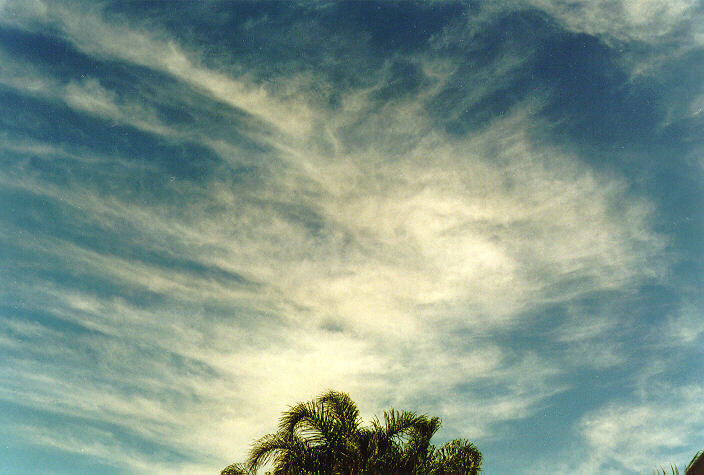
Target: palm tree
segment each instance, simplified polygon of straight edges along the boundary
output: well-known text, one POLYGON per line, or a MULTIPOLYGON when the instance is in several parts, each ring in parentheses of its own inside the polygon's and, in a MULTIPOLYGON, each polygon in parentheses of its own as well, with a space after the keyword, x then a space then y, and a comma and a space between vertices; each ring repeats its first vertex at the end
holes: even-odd
POLYGON ((455 440, 438 449, 429 442, 440 427, 441 421, 436 417, 429 418, 411 411, 384 410, 382 421, 375 417, 371 423, 371 427, 362 427, 358 409, 347 393, 328 391, 312 401, 294 405, 282 414, 277 432, 266 435, 254 442, 246 464, 232 464, 222 471, 221 475, 244 475, 253 474, 264 465, 271 462, 273 466, 272 474, 322 474, 341 475, 374 474, 476 474, 480 470, 482 458, 478 449, 470 442, 463 440, 455 440))
POLYGON ((364 429, 365 449, 360 471, 354 473, 416 473, 425 461, 430 438, 440 426, 440 420, 436 418, 429 419, 424 415, 419 415, 411 411, 398 411, 393 410, 383 412, 383 423, 377 418, 373 418, 371 429, 364 429))
POLYGON ((253 471, 270 461, 274 463, 274 474, 299 473, 319 473, 342 474, 354 473, 359 464, 360 421, 358 408, 347 394, 334 391, 329 391, 311 402, 299 403, 285 411, 279 421, 279 430, 275 433, 264 436, 255 442, 250 452, 247 467, 253 471))
POLYGON ((464 439, 455 439, 445 444, 438 450, 434 453, 435 459, 433 463, 433 475, 439 475, 459 474, 476 475, 481 471, 482 457, 481 453, 473 443, 464 439))

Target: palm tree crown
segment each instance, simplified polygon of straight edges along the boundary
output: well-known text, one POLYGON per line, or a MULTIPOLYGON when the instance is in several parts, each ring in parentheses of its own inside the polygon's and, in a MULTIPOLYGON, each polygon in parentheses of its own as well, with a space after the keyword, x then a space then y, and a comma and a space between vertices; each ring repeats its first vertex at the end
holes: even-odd
POLYGON ((312 401, 295 404, 282 414, 277 432, 266 435, 253 443, 246 463, 230 465, 222 471, 221 475, 237 475, 252 474, 268 462, 273 464, 272 474, 322 474, 341 475, 374 474, 477 474, 481 469, 482 455, 473 443, 463 440, 453 440, 438 449, 429 442, 442 423, 438 417, 429 418, 411 411, 384 410, 382 419, 374 417, 370 427, 363 427, 357 406, 347 393, 328 391, 312 401))

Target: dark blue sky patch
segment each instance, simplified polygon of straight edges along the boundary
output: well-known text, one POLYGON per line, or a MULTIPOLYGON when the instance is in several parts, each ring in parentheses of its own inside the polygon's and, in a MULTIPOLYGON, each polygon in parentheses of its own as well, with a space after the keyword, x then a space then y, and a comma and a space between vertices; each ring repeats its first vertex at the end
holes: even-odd
POLYGON ((322 10, 325 23, 332 26, 343 24, 354 31, 368 32, 370 36, 372 45, 377 48, 377 52, 382 53, 386 51, 401 52, 408 52, 425 48, 429 39, 435 34, 439 33, 447 24, 455 19, 464 15, 465 7, 459 2, 447 2, 431 4, 425 4, 414 2, 340 2, 329 6, 322 10))
POLYGON ((695 165, 684 165, 671 162, 667 168, 663 167, 653 177, 650 190, 657 196, 661 212, 656 221, 663 231, 673 236, 675 249, 692 249, 692 255, 696 255, 698 249, 702 249, 702 241, 697 238, 704 230, 704 217, 702 217, 701 208, 696 204, 704 202, 704 187, 699 177, 701 172, 699 167, 695 165))
POLYGON ((186 141, 181 143, 116 124, 109 120, 97 120, 93 117, 77 113, 61 105, 7 91, 0 95, 0 107, 6 111, 22 110, 11 119, 9 113, 0 123, 2 130, 14 137, 23 137, 27 140, 53 144, 68 150, 81 150, 89 156, 91 152, 96 153, 98 159, 110 157, 137 165, 144 163, 143 169, 122 170, 123 180, 116 180, 114 165, 108 164, 109 178, 104 177, 105 173, 94 165, 78 165, 57 156, 55 160, 29 158, 30 171, 54 180, 65 180, 69 177, 99 186, 126 188, 138 187, 139 192, 147 196, 156 193, 168 193, 166 186, 171 177, 200 183, 209 178, 212 171, 222 160, 210 150, 199 144, 186 141), (128 176, 133 172, 137 176, 128 176))
POLYGON ((39 68, 50 73, 60 80, 65 81, 93 73, 101 69, 101 63, 95 59, 77 52, 73 46, 67 41, 50 34, 50 32, 36 33, 13 29, 0 27, 0 43, 3 49, 21 61, 32 64, 35 68, 39 68))
POLYGON ((418 92, 427 82, 425 76, 417 64, 412 63, 408 61, 394 61, 388 69, 388 78, 384 86, 374 94, 374 99, 382 103, 403 98, 418 92))
POLYGON ((589 36, 566 33, 540 45, 538 50, 534 73, 550 92, 550 103, 542 113, 556 124, 555 135, 568 135, 573 142, 590 147, 602 152, 616 146, 620 146, 642 150, 651 139, 662 116, 662 100, 656 85, 632 83, 617 64, 615 54, 598 40, 589 36))

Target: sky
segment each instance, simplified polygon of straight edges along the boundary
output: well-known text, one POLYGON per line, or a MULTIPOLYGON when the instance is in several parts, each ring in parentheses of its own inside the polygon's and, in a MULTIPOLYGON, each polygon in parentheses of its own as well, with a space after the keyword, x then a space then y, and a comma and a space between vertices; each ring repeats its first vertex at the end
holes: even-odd
POLYGON ((704 441, 704 4, 693 0, 578 0, 378 2, 84 1, 0 0, 0 473, 213 473, 246 457, 251 441, 275 429, 281 410, 331 389, 347 392, 358 404, 365 421, 391 407, 442 417, 436 443, 463 436, 475 442, 484 454, 486 473, 637 473, 688 462, 704 441))

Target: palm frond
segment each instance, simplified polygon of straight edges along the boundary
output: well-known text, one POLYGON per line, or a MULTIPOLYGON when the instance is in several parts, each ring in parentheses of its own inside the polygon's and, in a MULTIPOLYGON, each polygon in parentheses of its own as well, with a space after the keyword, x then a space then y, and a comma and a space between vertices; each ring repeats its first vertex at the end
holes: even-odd
POLYGON ((331 390, 319 397, 317 401, 324 406, 329 408, 335 418, 341 425, 344 431, 348 434, 355 432, 358 428, 360 423, 359 410, 348 394, 331 390))
POLYGON ((668 471, 663 467, 661 466, 655 470, 654 474, 657 475, 679 475, 679 470, 677 466, 671 464, 670 466, 670 470, 668 471))
POLYGON ((279 431, 292 434, 299 433, 312 443, 317 444, 325 443, 334 437, 335 422, 325 406, 314 401, 304 403, 300 403, 289 408, 280 418, 279 431))
POLYGON ((471 475, 476 475, 481 470, 482 458, 481 453, 473 443, 464 439, 455 439, 445 444, 437 451, 436 458, 436 468, 435 473, 439 475, 461 473, 471 475))
POLYGON ((398 437, 402 435, 406 435, 428 421, 426 415, 418 415, 412 411, 399 411, 392 409, 389 411, 383 411, 384 423, 383 430, 388 438, 398 437))
POLYGON ((247 463, 247 468, 252 471, 256 471, 259 467, 288 453, 304 453, 309 451, 308 444, 295 434, 279 432, 273 434, 269 434, 255 441, 250 451, 247 463))
POLYGON ((433 436, 441 426, 441 420, 437 417, 418 421, 413 425, 409 431, 410 438, 402 449, 401 459, 402 463, 402 468, 405 472, 412 473, 425 473, 429 472, 428 465, 431 461, 434 450, 430 443, 433 436))
POLYGON ((417 438, 422 439, 429 441, 434 435, 438 431, 442 424, 441 419, 437 417, 433 417, 429 419, 423 416, 424 420, 420 420, 415 423, 411 429, 412 435, 417 438))
POLYGON ((701 472, 704 468, 704 450, 697 452, 687 466, 685 470, 686 475, 696 475, 701 472))
POLYGON ((220 473, 222 475, 253 475, 254 472, 250 471, 246 464, 242 463, 234 463, 224 468, 220 473))

